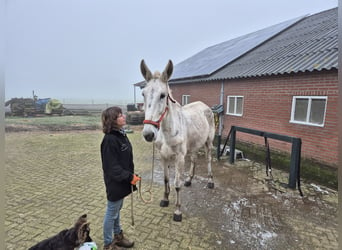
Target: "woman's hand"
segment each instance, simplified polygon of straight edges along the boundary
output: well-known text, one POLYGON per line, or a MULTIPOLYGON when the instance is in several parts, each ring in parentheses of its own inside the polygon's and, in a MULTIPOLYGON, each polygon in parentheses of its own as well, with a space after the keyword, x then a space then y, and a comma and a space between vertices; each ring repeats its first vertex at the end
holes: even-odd
POLYGON ((136 185, 137 182, 141 180, 141 178, 137 175, 133 174, 133 179, 131 180, 131 184, 134 185, 136 185))

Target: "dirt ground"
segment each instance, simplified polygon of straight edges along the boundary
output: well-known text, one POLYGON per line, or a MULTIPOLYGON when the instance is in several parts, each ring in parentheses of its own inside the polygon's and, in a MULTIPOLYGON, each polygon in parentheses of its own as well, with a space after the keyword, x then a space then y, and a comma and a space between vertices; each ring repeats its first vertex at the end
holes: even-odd
MULTIPOLYGON (((265 168, 263 164, 248 160, 239 160, 234 164, 228 164, 228 157, 222 157, 220 161, 213 160, 213 172, 215 185, 215 189, 207 189, 206 184, 206 167, 202 156, 200 156, 191 187, 181 188, 182 208, 185 218, 183 223, 187 223, 187 218, 201 218, 204 227, 193 233, 205 241, 212 247, 193 248, 189 246, 183 249, 338 249, 337 232, 338 221, 337 216, 338 199, 337 191, 305 181, 305 177, 302 176, 302 189, 304 196, 300 196, 298 190, 286 188, 289 174, 273 168, 272 172, 273 178, 265 175, 265 168), (207 232, 216 236, 204 240, 203 235, 207 232)), ((53 138, 55 131, 66 131, 71 134, 75 130, 80 131, 90 129, 81 126, 59 129, 54 127, 14 126, 6 128, 6 133, 11 134, 22 131, 44 134, 53 138)), ((163 191, 163 174, 157 154, 153 176, 155 192, 161 196, 154 199, 160 199, 163 191)), ((152 179, 150 166, 140 165, 138 169, 145 185, 152 179)), ((170 204, 173 204, 175 192, 171 184, 170 204)), ((65 157, 71 158, 76 157, 76 153, 65 152, 65 157)), ((137 134, 141 130, 141 126, 135 126, 131 129, 137 134)), ((174 173, 172 169, 170 175, 172 184, 174 173)), ((160 226, 157 221, 154 226, 157 231, 160 226)), ((136 249, 159 249, 157 248, 141 248, 136 249)), ((9 159, 14 162, 17 158, 9 159)), ((11 228, 11 224, 6 226, 11 228)))

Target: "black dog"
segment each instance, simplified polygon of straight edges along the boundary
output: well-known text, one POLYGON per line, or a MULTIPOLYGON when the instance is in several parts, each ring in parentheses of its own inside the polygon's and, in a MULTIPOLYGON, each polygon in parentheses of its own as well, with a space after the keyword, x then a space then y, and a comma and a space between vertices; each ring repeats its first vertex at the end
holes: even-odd
POLYGON ((87 223, 87 216, 88 215, 84 214, 77 220, 75 224, 72 228, 63 230, 56 235, 44 240, 29 248, 29 250, 74 250, 74 248, 78 247, 85 242, 91 242, 89 223, 87 223))

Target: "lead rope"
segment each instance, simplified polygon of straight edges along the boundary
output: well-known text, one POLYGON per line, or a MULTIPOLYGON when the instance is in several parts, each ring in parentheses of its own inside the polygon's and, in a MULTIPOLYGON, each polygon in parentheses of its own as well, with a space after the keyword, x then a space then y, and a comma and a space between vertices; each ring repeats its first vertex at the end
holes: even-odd
POLYGON ((133 206, 133 199, 134 201, 133 197, 134 199, 133 194, 133 185, 131 185, 131 217, 132 223, 131 224, 133 228, 135 224, 134 221, 133 206))
MULTIPOLYGON (((149 189, 146 191, 144 192, 150 194, 150 198, 149 200, 145 200, 142 195, 141 182, 142 182, 140 179, 139 183, 139 187, 138 189, 139 195, 141 199, 145 204, 150 203, 153 201, 152 189, 153 181, 154 166, 155 152, 155 146, 153 142, 153 147, 152 164, 152 168, 151 175, 152 175, 149 189)), ((135 224, 134 222, 133 201, 134 201, 133 192, 133 185, 131 185, 131 214, 132 224, 133 228, 135 224)))
POLYGON ((152 164, 151 177, 150 186, 148 190, 146 191, 145 192, 145 193, 149 193, 150 194, 150 198, 149 200, 145 200, 142 195, 141 182, 140 180, 139 185, 139 194, 141 199, 145 204, 150 203, 153 201, 152 189, 153 181, 154 166, 155 152, 155 146, 153 142, 153 149, 152 160, 152 164))

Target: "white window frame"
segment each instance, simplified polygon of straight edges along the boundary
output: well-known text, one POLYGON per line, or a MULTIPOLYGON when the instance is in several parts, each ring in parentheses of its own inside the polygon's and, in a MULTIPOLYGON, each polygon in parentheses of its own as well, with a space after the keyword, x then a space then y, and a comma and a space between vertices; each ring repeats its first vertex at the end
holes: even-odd
POLYGON ((186 104, 190 103, 190 95, 182 95, 182 106, 186 105, 186 104))
POLYGON ((307 125, 311 126, 324 127, 325 122, 326 112, 328 97, 326 96, 293 96, 292 102, 291 115, 290 123, 300 124, 307 125), (325 105, 322 124, 320 124, 309 122, 312 105, 311 106, 313 98, 314 99, 324 99, 325 101, 325 105), (306 121, 300 121, 294 120, 295 111, 296 105, 296 99, 308 99, 308 106, 306 118, 306 121))
POLYGON ((244 96, 234 95, 228 95, 227 98, 227 109, 226 114, 228 115, 239 116, 243 116, 244 100, 244 96), (233 98, 235 99, 234 104, 234 113, 229 113, 229 107, 230 101, 229 103, 229 98, 233 98), (242 105, 241 114, 236 112, 237 106, 237 98, 242 98, 242 105))

